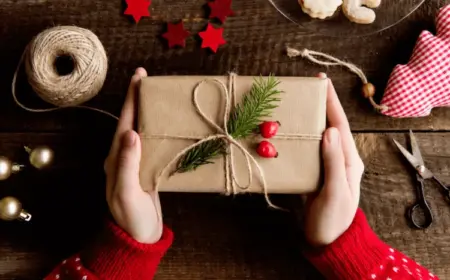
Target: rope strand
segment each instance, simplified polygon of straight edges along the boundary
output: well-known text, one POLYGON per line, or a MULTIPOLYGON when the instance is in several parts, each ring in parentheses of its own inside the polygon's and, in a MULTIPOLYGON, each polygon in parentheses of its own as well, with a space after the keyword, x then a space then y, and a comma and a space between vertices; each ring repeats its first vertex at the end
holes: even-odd
MULTIPOLYGON (((141 135, 141 139, 177 139, 196 140, 197 142, 185 148, 179 152, 161 169, 156 178, 155 183, 155 190, 158 191, 162 178, 177 161, 183 156, 191 150, 206 142, 218 139, 224 139, 228 144, 228 148, 229 152, 225 155, 224 165, 225 175, 225 194, 235 194, 238 188, 242 190, 246 190, 252 185, 253 175, 252 166, 255 166, 262 184, 262 191, 268 205, 273 208, 282 209, 272 203, 269 196, 265 174, 261 166, 255 158, 242 144, 237 141, 229 134, 227 126, 232 103, 236 100, 235 92, 236 74, 232 73, 229 76, 228 90, 223 82, 216 79, 206 79, 198 83, 193 90, 193 104, 201 118, 217 130, 217 133, 206 137, 199 136, 161 135, 141 135), (205 115, 198 102, 199 89, 203 83, 212 82, 218 84, 225 103, 225 111, 223 117, 223 128, 210 118, 205 115), (248 177, 248 183, 242 187, 235 175, 235 157, 233 151, 233 147, 237 148, 243 155, 246 161, 246 165, 248 177)), ((282 134, 276 137, 277 139, 294 140, 304 139, 307 140, 322 140, 322 135, 298 134, 282 134)))
POLYGON ((374 93, 374 89, 373 85, 369 83, 367 78, 364 72, 360 68, 353 64, 341 60, 328 54, 320 52, 310 50, 306 49, 298 50, 293 48, 287 47, 286 50, 288 57, 293 58, 299 56, 307 59, 316 64, 326 66, 342 66, 346 68, 355 74, 359 77, 363 84, 363 89, 369 85, 369 87, 373 88, 373 92, 364 97, 368 98, 372 106, 377 110, 381 112, 387 111, 389 108, 385 105, 380 105, 375 102, 373 98, 374 93), (321 60, 321 58, 325 60, 321 60))
POLYGON ((12 97, 16 104, 24 110, 35 113, 56 111, 65 108, 79 108, 99 112, 117 120, 118 117, 106 111, 81 104, 97 95, 103 85, 107 71, 107 60, 105 50, 96 35, 87 29, 71 26, 61 26, 48 29, 37 35, 27 46, 22 54, 15 71, 11 86, 12 97), (24 63, 29 83, 40 98, 56 107, 50 108, 31 108, 22 103, 17 97, 16 86, 19 70, 24 63), (70 57, 73 62, 73 71, 66 75, 60 75, 57 71, 55 66, 56 60, 61 56, 70 57))

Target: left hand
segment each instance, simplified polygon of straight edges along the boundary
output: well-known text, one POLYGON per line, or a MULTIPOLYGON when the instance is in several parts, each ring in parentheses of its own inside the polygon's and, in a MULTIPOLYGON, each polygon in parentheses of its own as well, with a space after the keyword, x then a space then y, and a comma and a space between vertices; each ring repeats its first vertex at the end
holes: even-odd
MULTIPOLYGON (((328 80, 327 105, 327 116, 330 127, 325 132, 322 144, 322 153, 324 165, 325 176, 324 187, 316 194, 310 196, 307 201, 306 207, 305 234, 307 239, 311 245, 320 246, 325 246, 331 244, 345 232, 350 226, 355 216, 359 204, 361 178, 364 170, 364 165, 358 153, 350 128, 347 118, 333 86, 330 80, 328 80)), ((326 78, 324 74, 319 77, 326 78)))
POLYGON ((106 194, 107 201, 112 215, 119 226, 139 242, 151 244, 157 242, 161 237, 163 229, 162 224, 161 208, 158 194, 157 192, 149 193, 142 190, 139 178, 139 173, 141 154, 141 144, 139 135, 133 130, 134 126, 136 111, 136 96, 137 88, 141 79, 147 76, 146 70, 142 68, 138 68, 132 78, 118 124, 111 148, 108 156, 105 162, 105 170, 107 179, 106 194))

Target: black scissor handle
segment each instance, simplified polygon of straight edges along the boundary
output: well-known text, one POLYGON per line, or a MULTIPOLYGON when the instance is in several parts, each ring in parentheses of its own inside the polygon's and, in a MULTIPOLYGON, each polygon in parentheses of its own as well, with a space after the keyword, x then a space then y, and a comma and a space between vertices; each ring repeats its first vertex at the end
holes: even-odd
POLYGON ((423 229, 427 228, 432 224, 433 220, 433 216, 431 210, 426 201, 423 202, 425 203, 421 202, 416 204, 409 208, 407 212, 407 216, 412 225, 418 229, 423 229), (421 223, 419 223, 415 220, 414 216, 415 217, 414 213, 420 209, 418 208, 422 209, 425 220, 421 223))
POLYGON ((416 192, 417 200, 416 204, 410 207, 407 212, 407 217, 413 226, 419 229, 423 229, 427 228, 432 224, 433 220, 433 215, 430 207, 425 199, 424 190, 424 179, 418 176, 417 177, 416 192), (414 213, 419 210, 422 210, 425 219, 422 223, 418 223, 415 219, 414 213))

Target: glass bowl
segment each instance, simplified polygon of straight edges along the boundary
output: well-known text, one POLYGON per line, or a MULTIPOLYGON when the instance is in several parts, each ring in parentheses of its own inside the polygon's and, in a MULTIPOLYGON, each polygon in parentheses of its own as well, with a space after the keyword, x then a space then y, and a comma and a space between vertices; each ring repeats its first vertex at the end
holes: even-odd
POLYGON ((342 37, 355 37, 373 34, 379 32, 395 25, 413 13, 426 0, 381 0, 380 6, 374 9, 376 14, 376 18, 374 22, 370 24, 359 24, 351 22, 343 13, 340 6, 333 16, 323 19, 316 19, 312 18, 307 14, 303 12, 300 5, 297 0, 269 0, 278 11, 289 20, 310 31, 329 36, 342 37))

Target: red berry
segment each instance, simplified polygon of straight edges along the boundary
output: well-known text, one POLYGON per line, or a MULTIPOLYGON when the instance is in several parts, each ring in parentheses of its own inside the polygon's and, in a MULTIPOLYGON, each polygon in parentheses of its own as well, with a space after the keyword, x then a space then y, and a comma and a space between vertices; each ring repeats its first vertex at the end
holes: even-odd
POLYGON ((266 138, 270 138, 276 135, 278 131, 280 124, 278 121, 266 121, 259 125, 260 132, 263 137, 266 138))
POLYGON ((278 152, 277 152, 275 147, 270 142, 266 141, 261 141, 258 146, 257 149, 257 153, 262 157, 269 158, 273 158, 278 156, 278 152))

